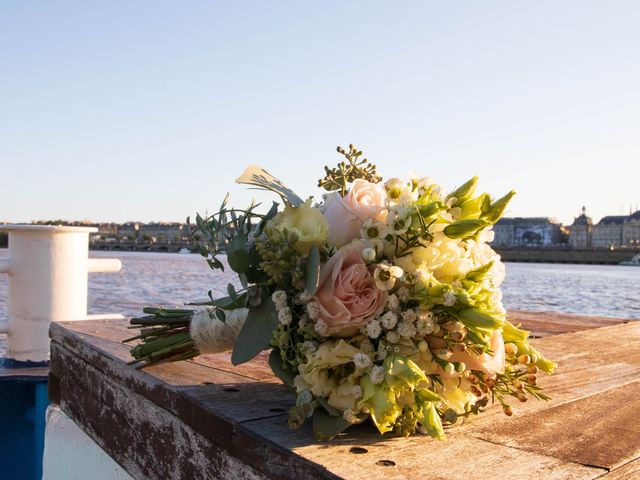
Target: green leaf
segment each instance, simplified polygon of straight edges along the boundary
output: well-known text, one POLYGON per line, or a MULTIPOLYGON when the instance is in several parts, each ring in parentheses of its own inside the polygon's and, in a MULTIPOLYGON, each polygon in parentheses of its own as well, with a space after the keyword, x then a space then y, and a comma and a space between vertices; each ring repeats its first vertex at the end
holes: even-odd
POLYGON ((451 224, 444 228, 443 232, 448 237, 454 239, 462 238, 474 233, 487 226, 491 223, 480 219, 466 219, 464 220, 460 220, 451 224))
POLYGON ((209 291, 209 296, 212 301, 206 302, 189 303, 189 305, 209 305, 218 307, 220 309, 228 310, 232 310, 240 308, 244 308, 246 305, 247 293, 245 292, 233 298, 229 296, 219 298, 215 299, 212 296, 212 291, 209 291))
POLYGON ((515 191, 511 191, 494 202, 492 204, 488 210, 484 215, 484 218, 488 221, 492 223, 496 223, 500 219, 504 213, 509 203, 512 198, 516 193, 515 191))
POLYGON ((237 299, 237 294, 235 288, 233 284, 229 283, 227 286, 227 291, 229 295, 230 298, 235 301, 236 297, 237 299))
POLYGON ((238 273, 243 273, 247 271, 251 266, 250 257, 247 251, 241 250, 229 250, 227 253, 227 259, 228 263, 232 270, 238 273))
POLYGON ((291 204, 292 206, 297 207, 303 203, 303 200, 293 192, 290 188, 285 185, 278 179, 262 168, 256 165, 249 165, 238 179, 236 179, 236 183, 253 185, 259 188, 271 191, 281 196, 283 200, 291 204))
POLYGON ((457 200, 456 205, 460 205, 465 201, 473 196, 478 182, 478 177, 474 176, 469 180, 459 187, 456 190, 449 194, 447 198, 456 198, 457 200))
POLYGON ((274 349, 271 353, 269 357, 269 364, 273 372, 282 382, 288 386, 293 387, 294 373, 289 370, 285 370, 283 366, 281 354, 278 350, 274 349))
POLYGON ((306 267, 306 288, 308 292, 312 295, 316 293, 319 281, 320 269, 320 257, 318 248, 316 244, 312 245, 307 258, 306 267))
POLYGON ((347 428, 352 425, 340 416, 336 417, 330 415, 322 409, 319 408, 314 411, 313 418, 313 430, 314 436, 317 441, 328 441, 332 439, 337 435, 347 429, 347 428))
POLYGON ((234 365, 238 365, 249 361, 261 352, 269 347, 273 333, 278 325, 278 320, 274 305, 270 297, 266 297, 258 307, 250 308, 247 318, 243 326, 235 343, 231 359, 234 365))
POLYGON ((232 238, 228 245, 227 252, 227 260, 230 266, 235 272, 240 273, 246 272, 251 267, 251 258, 249 253, 247 250, 247 236, 243 233, 239 232, 232 238))
POLYGON ((226 322, 226 315, 223 309, 218 308, 215 310, 215 314, 218 319, 222 322, 226 322))
POLYGON ((456 317, 467 327, 475 327, 489 329, 496 329, 502 327, 504 322, 503 320, 479 309, 471 307, 471 308, 462 308, 456 317))

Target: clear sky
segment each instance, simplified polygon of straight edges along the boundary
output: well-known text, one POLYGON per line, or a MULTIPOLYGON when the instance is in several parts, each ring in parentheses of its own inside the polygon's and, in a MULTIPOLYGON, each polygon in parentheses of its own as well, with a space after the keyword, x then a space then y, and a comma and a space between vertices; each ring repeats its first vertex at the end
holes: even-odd
POLYGON ((0 10, 0 220, 25 221, 56 218, 103 221, 181 220, 197 211, 214 211, 227 190, 238 207, 255 195, 232 183, 248 162, 261 164, 303 196, 319 193, 315 185, 324 165, 339 161, 334 146, 354 142, 386 176, 404 176, 411 170, 431 176, 450 189, 478 173, 482 188, 497 196, 513 188, 519 192, 509 216, 553 216, 570 223, 584 203, 593 218, 626 212, 640 202, 640 1, 507 1, 501 2, 277 1, 40 1, 2 0, 0 10))

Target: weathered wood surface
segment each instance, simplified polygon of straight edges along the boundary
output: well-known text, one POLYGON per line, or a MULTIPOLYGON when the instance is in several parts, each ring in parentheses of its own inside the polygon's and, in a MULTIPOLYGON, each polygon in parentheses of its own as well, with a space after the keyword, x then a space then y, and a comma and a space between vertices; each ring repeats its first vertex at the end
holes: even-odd
POLYGON ((532 336, 539 337, 579 331, 595 328, 614 325, 631 321, 626 319, 590 316, 581 316, 577 315, 553 312, 536 312, 513 310, 508 311, 509 319, 516 324, 521 323, 523 327, 531 332, 532 336))
POLYGON ((529 478, 551 479, 634 478, 640 456, 640 422, 636 417, 640 402, 640 321, 536 339, 536 346, 559 362, 558 374, 540 381, 552 398, 548 403, 531 401, 516 405, 516 414, 509 420, 495 406, 465 425, 450 429, 446 441, 435 441, 421 435, 407 439, 381 437, 365 424, 330 442, 314 442, 309 425, 295 432, 288 431, 286 410, 293 402, 293 395, 270 374, 265 355, 241 367, 232 367, 227 355, 205 355, 193 361, 157 366, 140 371, 127 366, 129 348, 119 343, 130 334, 124 321, 92 321, 52 325, 51 393, 62 409, 135 478, 283 478, 442 479, 529 478))

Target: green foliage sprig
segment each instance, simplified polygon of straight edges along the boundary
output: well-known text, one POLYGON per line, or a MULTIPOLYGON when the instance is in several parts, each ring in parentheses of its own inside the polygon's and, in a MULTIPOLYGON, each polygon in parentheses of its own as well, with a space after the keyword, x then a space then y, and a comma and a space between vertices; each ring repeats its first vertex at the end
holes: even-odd
POLYGON ((328 191, 334 191, 339 190, 342 196, 346 196, 348 184, 357 179, 362 179, 373 183, 377 183, 381 181, 381 177, 376 174, 376 167, 372 163, 368 162, 366 158, 360 159, 363 153, 350 144, 348 152, 340 146, 337 147, 337 152, 343 155, 348 160, 340 162, 336 168, 331 169, 325 166, 326 176, 318 181, 318 186, 328 191))

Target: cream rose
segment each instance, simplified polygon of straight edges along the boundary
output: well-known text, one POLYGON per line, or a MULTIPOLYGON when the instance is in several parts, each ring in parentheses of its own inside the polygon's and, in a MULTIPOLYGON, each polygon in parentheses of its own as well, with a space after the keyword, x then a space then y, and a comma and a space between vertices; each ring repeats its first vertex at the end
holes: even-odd
POLYGON ((355 335, 359 329, 378 313, 383 307, 387 297, 387 293, 377 288, 373 277, 362 257, 362 250, 367 247, 367 243, 361 240, 357 240, 339 249, 321 268, 319 284, 315 299, 319 306, 319 319, 327 325, 327 334, 332 336, 345 337, 355 335))
POLYGON ((449 239, 442 233, 435 233, 433 241, 427 244, 427 246, 415 248, 412 252, 411 259, 414 265, 423 267, 434 274, 434 277, 441 282, 449 283, 464 276, 475 267, 473 261, 469 256, 467 252, 461 245, 461 241, 449 239))
POLYGON ((384 222, 386 218, 386 192, 382 186, 358 178, 353 183, 350 190, 345 197, 341 197, 339 193, 335 192, 329 195, 325 201, 324 215, 328 222, 329 226, 328 240, 330 244, 340 247, 359 237, 363 223, 368 219, 374 219, 384 222))
POLYGON ((297 207, 286 206, 284 211, 277 214, 272 221, 272 226, 279 231, 286 230, 296 234, 298 238, 295 248, 302 254, 307 253, 313 244, 320 246, 326 243, 327 239, 329 225, 320 210, 311 206, 309 201, 297 207))

